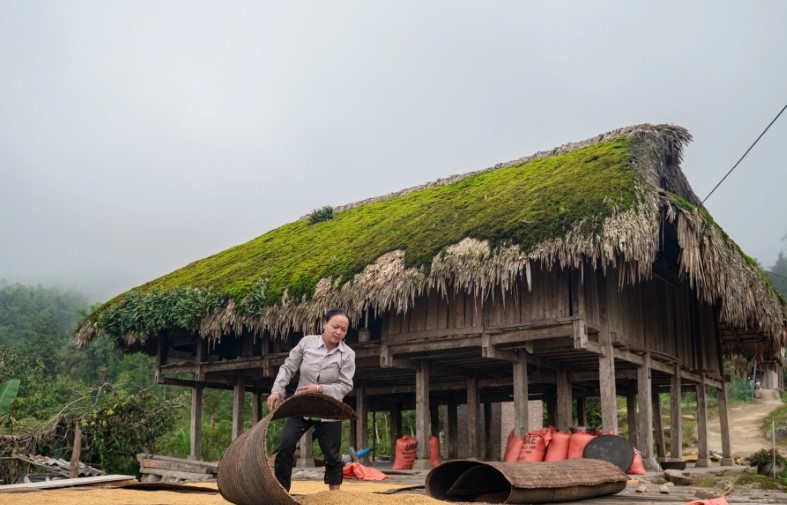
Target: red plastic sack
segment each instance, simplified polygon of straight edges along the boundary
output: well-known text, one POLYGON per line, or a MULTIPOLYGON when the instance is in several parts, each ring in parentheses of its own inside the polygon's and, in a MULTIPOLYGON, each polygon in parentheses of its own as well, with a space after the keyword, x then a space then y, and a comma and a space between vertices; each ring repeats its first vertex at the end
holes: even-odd
POLYGON ((547 447, 551 439, 552 433, 551 429, 547 428, 539 430, 528 432, 524 438, 521 450, 516 462, 538 462, 543 461, 546 453, 547 447))
POLYGON ((440 464, 440 457, 439 440, 437 436, 431 435, 429 439, 430 457, 431 462, 434 468, 440 464))
POLYGON ((416 457, 417 445, 416 439, 413 438, 406 435, 396 440, 393 470, 408 470, 412 469, 413 463, 416 457))
POLYGON ((635 447, 634 452, 634 458, 632 463, 630 467, 626 473, 632 475, 646 475, 646 471, 639 451, 635 447))
POLYGON ((714 498, 703 500, 697 500, 685 503, 684 505, 729 505, 728 501, 723 497, 714 498))
POLYGON ((516 463, 517 458, 519 458, 519 453, 522 449, 522 443, 526 440, 522 437, 518 438, 514 436, 514 430, 511 430, 511 433, 508 434, 508 440, 506 443, 506 451, 503 455, 503 462, 508 463, 516 463))
POLYGON ((568 458, 568 454, 571 435, 567 433, 557 431, 552 433, 552 437, 547 448, 545 459, 545 461, 560 461, 568 458))
POLYGON ((382 472, 373 468, 367 467, 357 462, 346 465, 343 469, 343 473, 344 477, 355 478, 361 480, 384 480, 388 478, 388 476, 382 472))
POLYGON ((582 458, 585 446, 597 436, 586 432, 578 432, 570 435, 567 459, 578 458, 582 458))

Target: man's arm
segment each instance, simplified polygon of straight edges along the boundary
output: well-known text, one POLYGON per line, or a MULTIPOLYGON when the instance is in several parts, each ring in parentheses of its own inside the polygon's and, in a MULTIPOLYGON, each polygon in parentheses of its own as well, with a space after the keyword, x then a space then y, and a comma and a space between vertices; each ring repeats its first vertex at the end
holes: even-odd
POLYGON ((280 367, 272 388, 272 393, 278 393, 282 399, 286 396, 286 387, 300 367, 303 355, 305 338, 302 338, 296 347, 291 350, 285 361, 280 367))

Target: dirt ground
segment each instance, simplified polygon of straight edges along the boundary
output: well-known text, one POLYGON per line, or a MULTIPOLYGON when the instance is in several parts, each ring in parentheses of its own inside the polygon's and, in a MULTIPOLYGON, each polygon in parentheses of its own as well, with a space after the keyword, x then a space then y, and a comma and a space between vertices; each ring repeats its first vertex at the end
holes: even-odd
MULTIPOLYGON (((147 491, 105 488, 74 488, 38 491, 19 491, 12 493, 0 493, 0 502, 4 505, 101 505, 112 504, 135 505, 225 505, 230 504, 217 491, 216 483, 192 484, 194 485, 215 490, 214 494, 202 493, 186 493, 170 491, 147 491)), ((420 495, 394 495, 372 494, 408 486, 404 484, 352 481, 347 480, 337 496, 328 496, 327 488, 322 482, 308 481, 293 481, 291 493, 302 497, 299 501, 305 505, 329 505, 333 503, 341 503, 345 505, 367 505, 371 503, 382 505, 424 505, 438 503, 445 503, 420 495), (341 498, 341 502, 332 500, 341 498)))
MULTIPOLYGON (((774 394, 765 399, 742 404, 731 405, 728 409, 729 420, 731 435, 732 454, 735 458, 748 456, 761 449, 773 447, 771 440, 763 435, 760 429, 764 420, 770 412, 783 404, 778 395, 774 394)), ((708 419, 709 439, 709 450, 722 454, 720 429, 718 417, 708 419)), ((787 449, 784 445, 780 449, 787 449)))
MULTIPOLYGON (((214 482, 189 484, 212 490, 214 493, 191 493, 168 491, 149 491, 103 488, 72 488, 38 491, 21 491, 0 493, 0 502, 4 505, 98 505, 111 504, 134 505, 225 505, 229 503, 221 497, 214 482)), ((346 479, 341 492, 328 493, 325 486, 320 480, 298 480, 298 474, 294 475, 292 493, 302 505, 433 505, 445 503, 423 495, 423 490, 407 493, 379 494, 390 490, 423 485, 426 473, 403 477, 392 475, 389 480, 377 482, 366 482, 346 479)), ((770 441, 760 434, 759 428, 767 415, 781 404, 781 400, 761 400, 756 402, 731 406, 729 411, 732 434, 733 455, 745 456, 765 447, 770 447, 770 441)), ((658 482, 663 474, 656 472, 631 483, 623 492, 606 500, 591 499, 585 502, 601 504, 611 503, 620 504, 640 502, 645 503, 684 503, 691 500, 696 489, 690 488, 673 488, 669 497, 658 492, 658 482), (648 494, 642 495, 635 490, 644 484, 649 488, 648 494)), ((787 495, 777 493, 763 496, 737 496, 730 503, 787 503, 787 495)), ((721 447, 718 419, 709 419, 709 449, 721 454, 721 447)), ((703 469, 712 473, 712 469, 703 469)))

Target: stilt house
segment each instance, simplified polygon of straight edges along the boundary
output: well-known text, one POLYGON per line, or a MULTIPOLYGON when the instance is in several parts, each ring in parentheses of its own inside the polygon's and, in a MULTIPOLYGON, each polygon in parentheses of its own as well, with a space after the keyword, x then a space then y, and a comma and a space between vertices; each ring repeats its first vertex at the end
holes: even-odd
POLYGON ((724 458, 731 458, 722 357, 726 353, 746 353, 777 364, 785 341, 785 302, 764 279, 763 274, 702 208, 681 170, 682 150, 692 137, 681 126, 648 124, 625 128, 492 167, 340 207, 322 215, 317 212, 236 247, 191 264, 115 298, 96 311, 82 326, 76 339, 83 345, 99 333, 109 334, 126 351, 156 355, 156 381, 193 389, 191 457, 199 458, 203 388, 234 388, 234 437, 243 430, 245 392, 253 395, 252 418, 259 419, 262 403, 288 350, 305 334, 319 331, 321 316, 328 307, 343 307, 353 316, 347 342, 357 351, 355 390, 347 399, 360 415, 354 433, 355 447, 367 447, 367 412, 391 411, 393 436, 401 432, 401 409, 415 409, 419 460, 428 461, 429 435, 437 431, 437 405, 447 405, 444 429, 448 457, 456 457, 461 444, 465 457, 500 459, 488 449, 493 405, 513 401, 514 431, 520 436, 528 431, 529 400, 543 399, 550 421, 562 430, 586 421, 585 398, 600 397, 603 432, 618 432, 616 397, 628 398, 630 433, 649 467, 666 453, 658 392, 671 392, 671 457, 682 456, 680 391, 697 391, 700 465, 708 462, 706 388, 718 388, 724 458))

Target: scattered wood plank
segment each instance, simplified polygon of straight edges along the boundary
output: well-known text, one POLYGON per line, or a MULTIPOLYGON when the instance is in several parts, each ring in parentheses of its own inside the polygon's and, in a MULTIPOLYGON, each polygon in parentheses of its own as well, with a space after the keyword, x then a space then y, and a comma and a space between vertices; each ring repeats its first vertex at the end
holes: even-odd
POLYGON ((44 482, 28 483, 6 485, 0 486, 0 492, 25 489, 53 489, 69 487, 93 487, 97 486, 104 487, 118 487, 129 484, 138 482, 135 477, 126 475, 103 475, 97 476, 52 480, 44 482))

